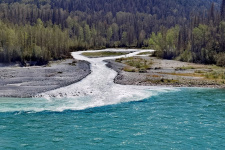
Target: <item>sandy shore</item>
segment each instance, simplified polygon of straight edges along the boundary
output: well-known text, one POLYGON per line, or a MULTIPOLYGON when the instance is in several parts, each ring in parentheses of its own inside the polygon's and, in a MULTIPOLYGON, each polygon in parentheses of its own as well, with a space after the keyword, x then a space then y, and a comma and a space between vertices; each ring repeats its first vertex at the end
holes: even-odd
POLYGON ((18 67, 14 65, 12 66, 5 66, 4 64, 0 64, 0 97, 31 97, 39 93, 55 89, 66 86, 81 80, 91 73, 89 63, 85 61, 76 61, 76 64, 73 59, 67 59, 67 60, 55 62, 51 63, 50 65, 45 67, 41 66, 27 67, 18 67))
MULTIPOLYGON (((218 70, 219 69, 213 66, 197 64, 177 61, 173 60, 169 60, 159 59, 152 57, 148 57, 146 56, 141 58, 147 59, 151 59, 152 63, 153 63, 151 67, 144 73, 134 72, 129 72, 123 71, 123 69, 126 65, 122 63, 119 63, 114 60, 106 60, 106 62, 108 62, 107 66, 112 69, 116 71, 117 71, 118 75, 117 76, 114 80, 115 83, 125 85, 131 85, 154 86, 158 86, 181 87, 200 87, 221 88, 225 88, 224 80, 218 79, 207 79, 204 75, 204 74, 212 72, 216 70, 218 70), (216 68, 215 70, 213 69, 216 68)), ((222 71, 225 71, 225 68, 222 68, 222 71)))

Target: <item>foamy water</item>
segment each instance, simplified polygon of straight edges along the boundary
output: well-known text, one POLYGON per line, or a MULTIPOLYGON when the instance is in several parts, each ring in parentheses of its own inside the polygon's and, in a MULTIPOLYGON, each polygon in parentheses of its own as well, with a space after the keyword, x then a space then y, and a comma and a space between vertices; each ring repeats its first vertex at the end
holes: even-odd
MULTIPOLYGON (((133 52, 125 55, 111 57, 91 58, 86 57, 80 54, 84 52, 73 52, 72 55, 75 59, 88 61, 91 65, 91 74, 81 81, 72 85, 54 90, 37 95, 36 97, 42 97, 50 101, 57 101, 61 99, 67 99, 66 103, 62 103, 61 105, 50 109, 61 111, 68 109, 75 110, 79 110, 88 108, 101 106, 115 104, 123 102, 136 101, 151 97, 152 95, 156 95, 159 92, 164 92, 170 90, 175 90, 171 88, 156 87, 146 86, 137 86, 123 85, 115 84, 113 81, 117 74, 115 71, 107 67, 106 66, 106 62, 103 60, 110 59, 114 59, 124 57, 131 57, 143 52, 152 52, 153 50, 121 49, 106 49, 98 51, 112 51, 114 52, 119 51, 131 51, 133 52)), ((96 49, 91 51, 85 51, 88 52, 96 52, 96 49)))
MULTIPOLYGON (((225 131, 224 133, 225 123, 224 117, 225 115, 225 93, 224 89, 184 88, 164 88, 160 87, 128 86, 114 84, 113 80, 117 73, 106 67, 103 60, 109 58, 97 58, 91 59, 81 56, 79 51, 78 53, 72 53, 75 58, 89 61, 91 64, 92 73, 86 78, 79 82, 67 87, 43 93, 35 98, 0 98, 0 141, 1 149, 128 149, 132 150, 141 149, 224 149, 225 131), (139 102, 129 102, 136 101, 145 99, 139 102)), ((130 56, 137 54, 133 53, 128 55, 130 56)))
MULTIPOLYGON (((66 110, 83 110, 89 108, 97 107, 116 104, 133 101, 137 101, 152 97, 154 95, 165 92, 170 92, 180 90, 176 88, 145 86, 139 86, 123 85, 115 84, 113 81, 117 74, 115 71, 107 67, 106 66, 106 62, 103 61, 109 59, 114 59, 124 57, 131 57, 143 52, 151 52, 154 50, 119 49, 106 49, 101 51, 132 51, 132 53, 120 56, 109 57, 95 58, 88 58, 80 54, 84 52, 73 52, 72 55, 75 59, 84 60, 90 62, 91 74, 79 82, 73 84, 68 86, 36 95, 34 98, 0 98, 0 112, 19 112, 23 111, 28 112, 54 111, 60 112, 66 110)), ((96 52, 96 50, 91 51, 86 52, 96 52)))

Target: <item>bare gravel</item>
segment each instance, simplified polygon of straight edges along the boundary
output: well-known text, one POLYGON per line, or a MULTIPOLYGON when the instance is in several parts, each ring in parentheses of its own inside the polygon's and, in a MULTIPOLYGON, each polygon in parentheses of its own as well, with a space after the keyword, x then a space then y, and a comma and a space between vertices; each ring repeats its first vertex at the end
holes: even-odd
POLYGON ((75 64, 73 59, 67 59, 67 60, 55 62, 52 63, 48 66, 43 66, 23 67, 19 67, 16 65, 8 65, 0 64, 0 97, 32 97, 39 93, 45 92, 51 90, 70 85, 77 82, 81 80, 91 73, 90 66, 88 62, 84 61, 78 61, 77 60, 75 64))
POLYGON ((112 69, 116 71, 118 74, 116 78, 114 80, 115 83, 125 85, 131 85, 152 86, 159 86, 180 87, 200 87, 221 88, 225 88, 225 84, 222 84, 220 80, 207 79, 201 74, 197 74, 194 72, 199 71, 206 72, 211 71, 210 66, 199 64, 190 63, 171 60, 158 59, 153 57, 143 57, 141 58, 147 59, 151 59, 153 63, 151 67, 145 73, 133 72, 127 72, 123 71, 123 68, 127 65, 120 63, 119 63, 114 60, 106 60, 106 62, 108 62, 107 66, 112 69), (181 68, 184 67, 190 68, 191 69, 180 70, 176 68, 181 68))

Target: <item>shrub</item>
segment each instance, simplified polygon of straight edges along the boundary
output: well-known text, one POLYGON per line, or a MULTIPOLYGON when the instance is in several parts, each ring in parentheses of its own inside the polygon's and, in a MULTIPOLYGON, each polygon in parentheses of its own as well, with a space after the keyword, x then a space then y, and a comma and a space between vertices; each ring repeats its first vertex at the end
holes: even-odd
POLYGON ((217 53, 216 59, 216 63, 218 66, 225 67, 225 53, 219 53, 218 55, 217 53))

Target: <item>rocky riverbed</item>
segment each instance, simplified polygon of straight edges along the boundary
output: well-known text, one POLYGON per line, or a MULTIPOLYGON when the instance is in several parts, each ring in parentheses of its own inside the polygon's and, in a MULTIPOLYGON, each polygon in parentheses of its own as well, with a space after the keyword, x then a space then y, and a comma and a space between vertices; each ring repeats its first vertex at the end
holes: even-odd
POLYGON ((66 86, 81 80, 91 73, 89 63, 85 61, 79 61, 72 59, 66 59, 68 60, 59 61, 50 63, 48 66, 39 66, 23 67, 19 67, 15 65, 7 65, 1 64, 0 71, 0 97, 31 97, 36 95, 36 94, 55 89, 66 86))
POLYGON ((108 62, 107 66, 113 70, 117 71, 118 75, 113 81, 118 84, 129 85, 133 85, 156 86, 161 86, 184 87, 202 87, 221 88, 225 88, 224 79, 221 79, 219 75, 225 73, 225 68, 208 65, 197 64, 177 61, 173 60, 158 59, 154 57, 150 57, 138 56, 144 59, 151 60, 152 62, 151 66, 143 72, 133 71, 128 72, 124 71, 124 67, 127 67, 127 65, 121 62, 118 62, 114 60, 105 60, 108 62), (209 78, 206 77, 208 74, 209 78))
MULTIPOLYGON (((108 67, 114 70, 118 73, 114 80, 115 83, 123 85, 131 85, 154 86, 186 87, 200 87, 223 88, 225 87, 225 68, 209 65, 205 65, 169 60, 158 59, 154 57, 144 56, 139 55, 135 56, 133 54, 130 56, 125 54, 123 59, 119 56, 114 59, 114 57, 106 57, 110 60, 106 60, 108 67), (132 61, 136 65, 129 66, 132 61), (140 68, 144 66, 144 69, 140 68)), ((40 66, 20 67, 15 64, 11 65, 0 64, 0 97, 30 97, 56 89, 67 86, 82 80, 91 73, 90 63, 87 61, 90 61, 95 68, 96 63, 91 61, 94 59, 98 60, 98 58, 89 58, 79 55, 81 52, 75 56, 81 60, 69 59, 61 61, 53 62, 46 66, 40 66)), ((101 73, 96 77, 100 78, 100 76, 104 74, 101 80, 105 77, 110 76, 110 74, 101 73)), ((76 87, 75 90, 79 92, 80 87, 76 87)), ((84 83, 87 86, 91 83, 84 83)), ((94 77, 91 82, 95 81, 94 77)), ((103 58, 98 61, 105 59, 103 58)))

